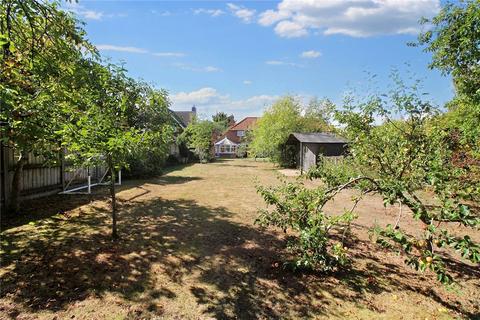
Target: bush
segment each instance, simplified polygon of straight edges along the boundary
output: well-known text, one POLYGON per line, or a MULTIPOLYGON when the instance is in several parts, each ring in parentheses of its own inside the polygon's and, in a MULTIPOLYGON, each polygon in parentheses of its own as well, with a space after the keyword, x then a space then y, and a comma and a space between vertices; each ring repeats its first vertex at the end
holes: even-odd
POLYGON ((260 210, 256 223, 264 227, 275 226, 286 232, 290 229, 294 233, 288 237, 287 249, 294 255, 295 259, 286 264, 296 269, 312 269, 327 272, 349 265, 348 250, 344 244, 345 235, 350 230, 350 222, 356 217, 350 210, 341 215, 328 215, 322 210, 323 206, 328 200, 326 193, 323 189, 308 189, 300 182, 287 182, 283 181, 281 185, 267 188, 259 186, 257 190, 269 206, 273 206, 272 210, 260 210), (334 234, 343 234, 339 239, 335 239, 334 234))
POLYGON ((163 168, 166 162, 165 154, 163 152, 147 151, 142 152, 138 151, 127 158, 128 165, 128 169, 125 176, 128 177, 144 177, 160 175, 163 173, 163 168))

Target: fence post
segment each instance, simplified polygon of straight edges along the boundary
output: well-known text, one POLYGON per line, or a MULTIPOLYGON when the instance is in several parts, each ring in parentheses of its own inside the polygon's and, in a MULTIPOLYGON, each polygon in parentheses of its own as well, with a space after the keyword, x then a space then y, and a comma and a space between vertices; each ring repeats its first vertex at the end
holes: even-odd
POLYGON ((60 166, 60 175, 62 187, 62 190, 64 193, 65 189, 65 149, 63 148, 60 155, 61 159, 60 160, 61 165, 60 166))
POLYGON ((121 185, 122 176, 121 175, 121 170, 119 170, 118 175, 118 184, 121 185))

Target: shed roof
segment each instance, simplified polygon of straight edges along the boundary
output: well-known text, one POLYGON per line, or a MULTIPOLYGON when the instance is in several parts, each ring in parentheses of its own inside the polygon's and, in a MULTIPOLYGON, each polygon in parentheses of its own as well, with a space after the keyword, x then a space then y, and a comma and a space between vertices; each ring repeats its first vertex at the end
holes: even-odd
POLYGON ((297 141, 304 143, 330 143, 345 144, 349 142, 342 137, 334 135, 335 134, 324 132, 318 133, 294 133, 290 134, 289 138, 287 143, 293 143, 297 141))

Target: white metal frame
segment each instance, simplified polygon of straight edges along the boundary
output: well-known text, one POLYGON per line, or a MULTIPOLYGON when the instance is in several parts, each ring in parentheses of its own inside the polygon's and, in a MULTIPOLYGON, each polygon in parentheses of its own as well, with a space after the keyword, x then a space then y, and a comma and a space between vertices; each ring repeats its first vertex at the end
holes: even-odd
MULTIPOLYGON (((103 181, 107 174, 109 170, 110 169, 106 169, 103 175, 99 181, 100 182, 94 183, 92 185, 91 181, 90 168, 88 168, 87 185, 84 185, 67 190, 71 183, 74 181, 78 174, 80 169, 82 168, 78 168, 73 176, 67 184, 59 194, 91 194, 91 188, 98 185, 108 185, 109 183, 103 181), (87 189, 87 192, 79 192, 79 190, 84 190, 82 189, 87 189)), ((115 185, 121 185, 122 180, 121 171, 120 169, 118 172, 118 181, 115 185)))

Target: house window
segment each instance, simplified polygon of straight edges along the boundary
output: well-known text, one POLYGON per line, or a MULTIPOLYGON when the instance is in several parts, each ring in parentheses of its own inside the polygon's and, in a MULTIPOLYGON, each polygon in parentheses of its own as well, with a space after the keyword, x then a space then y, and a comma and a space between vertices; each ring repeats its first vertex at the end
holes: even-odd
POLYGON ((245 131, 243 130, 238 130, 237 133, 238 138, 239 137, 243 137, 245 135, 245 131))

